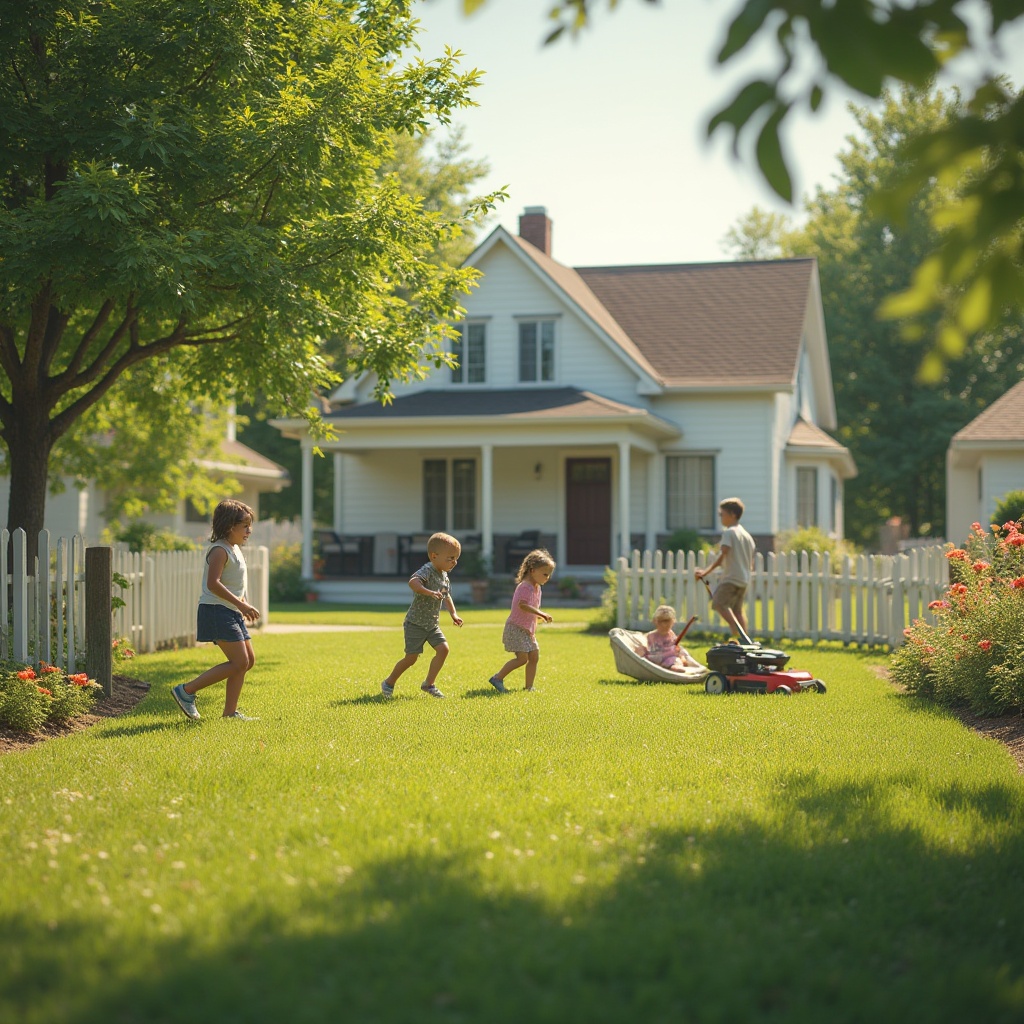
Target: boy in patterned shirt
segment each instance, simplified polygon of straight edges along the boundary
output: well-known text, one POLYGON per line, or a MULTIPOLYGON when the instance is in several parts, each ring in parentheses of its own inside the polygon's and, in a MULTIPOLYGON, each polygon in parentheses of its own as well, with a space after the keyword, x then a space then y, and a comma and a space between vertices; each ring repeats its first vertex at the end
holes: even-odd
POLYGON ((388 677, 380 684, 384 697, 392 697, 398 678, 416 662, 426 641, 434 650, 434 656, 429 665, 426 679, 421 685, 422 691, 439 699, 445 696, 436 686, 436 679, 449 653, 447 641, 438 623, 441 605, 446 607, 454 624, 461 627, 463 621, 457 613, 450 591, 449 573, 455 566, 461 553, 461 544, 457 539, 445 533, 437 532, 429 538, 427 546, 428 561, 409 578, 409 585, 415 594, 404 621, 405 656, 396 663, 388 677))

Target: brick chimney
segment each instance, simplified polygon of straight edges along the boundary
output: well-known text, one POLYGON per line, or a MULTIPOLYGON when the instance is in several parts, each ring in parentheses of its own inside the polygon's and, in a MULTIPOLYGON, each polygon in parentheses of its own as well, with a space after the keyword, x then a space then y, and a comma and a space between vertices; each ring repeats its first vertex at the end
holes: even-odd
POLYGON ((549 256, 552 248, 552 221, 547 215, 546 208, 542 206, 527 206, 519 217, 519 236, 549 256))

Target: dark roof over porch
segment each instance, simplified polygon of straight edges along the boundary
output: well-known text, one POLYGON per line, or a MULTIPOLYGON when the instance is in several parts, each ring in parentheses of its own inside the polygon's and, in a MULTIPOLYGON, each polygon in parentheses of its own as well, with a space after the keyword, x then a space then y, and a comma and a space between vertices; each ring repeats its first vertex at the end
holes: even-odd
POLYGON ((386 406, 374 401, 339 407, 324 417, 328 421, 372 420, 382 421, 432 417, 449 417, 466 418, 497 417, 532 420, 562 419, 567 420, 621 418, 625 421, 640 419, 663 424, 674 435, 679 431, 642 408, 615 401, 593 393, 573 388, 476 389, 468 387, 456 389, 426 390, 399 397, 386 406))

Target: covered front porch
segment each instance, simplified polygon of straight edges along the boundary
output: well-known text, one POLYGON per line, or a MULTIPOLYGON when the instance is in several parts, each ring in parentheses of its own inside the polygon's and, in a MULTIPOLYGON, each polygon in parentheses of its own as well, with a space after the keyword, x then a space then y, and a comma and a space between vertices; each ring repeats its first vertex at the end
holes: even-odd
POLYGON ((275 421, 275 425, 302 444, 302 569, 305 579, 336 583, 344 594, 369 593, 369 585, 382 593, 397 582, 407 596, 406 578, 426 559, 426 539, 434 530, 445 530, 463 541, 463 560, 455 575, 467 580, 471 571, 499 577, 513 573, 524 555, 535 546, 547 547, 558 562, 560 575, 597 574, 638 542, 653 546, 658 529, 659 487, 665 476, 658 443, 679 437, 679 429, 645 411, 570 388, 530 392, 474 392, 453 397, 450 392, 423 392, 396 400, 391 406, 363 405, 344 407, 325 417, 339 433, 336 439, 318 444, 334 464, 333 518, 328 527, 313 523, 313 478, 318 460, 304 421, 275 421), (329 572, 323 544, 335 558, 329 572))

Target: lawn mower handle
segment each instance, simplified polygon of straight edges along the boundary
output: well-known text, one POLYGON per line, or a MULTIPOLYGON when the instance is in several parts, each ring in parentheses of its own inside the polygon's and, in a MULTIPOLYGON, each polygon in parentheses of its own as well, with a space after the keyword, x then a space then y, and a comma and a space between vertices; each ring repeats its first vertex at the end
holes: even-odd
POLYGON ((678 646, 694 622, 700 618, 696 615, 692 615, 687 622, 676 638, 675 643, 678 646))
MULTIPOLYGON (((724 612, 727 618, 735 628, 739 635, 746 645, 751 646, 757 646, 751 639, 739 623, 731 608, 725 608, 724 612)), ((708 592, 709 598, 713 596, 710 586, 707 581, 706 577, 701 577, 701 581, 704 585, 708 592)))

